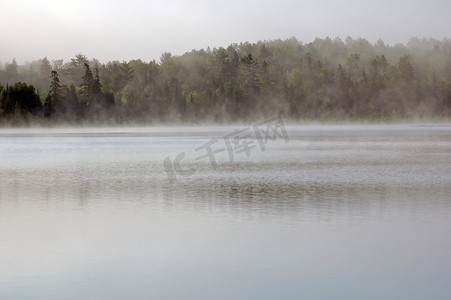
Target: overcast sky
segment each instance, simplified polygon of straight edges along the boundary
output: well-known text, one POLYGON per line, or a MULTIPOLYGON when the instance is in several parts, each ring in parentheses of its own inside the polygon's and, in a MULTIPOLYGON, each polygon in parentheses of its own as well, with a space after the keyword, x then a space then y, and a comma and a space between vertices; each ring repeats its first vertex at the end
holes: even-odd
POLYGON ((14 57, 20 63, 37 59, 47 56, 50 60, 62 58, 66 61, 80 53, 100 61, 142 59, 146 61, 154 59, 158 61, 162 53, 166 51, 177 54, 201 48, 227 46, 232 43, 294 37, 305 43, 313 41, 315 37, 339 37, 344 40, 348 35, 354 38, 363 37, 373 43, 380 38, 390 45, 400 42, 405 44, 411 36, 438 38, 451 37, 451 0, 445 0, 344 0, 340 1, 322 0, 280 0, 276 1, 220 0, 197 0, 191 1, 173 0, 16 0, 0 0, 0 62, 11 61, 14 57))

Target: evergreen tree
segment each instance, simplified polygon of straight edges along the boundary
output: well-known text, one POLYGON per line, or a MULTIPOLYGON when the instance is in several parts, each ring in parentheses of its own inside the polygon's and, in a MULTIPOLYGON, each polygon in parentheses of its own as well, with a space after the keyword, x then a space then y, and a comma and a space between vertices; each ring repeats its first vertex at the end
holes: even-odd
POLYGON ((88 97, 92 95, 93 95, 94 88, 95 84, 95 80, 91 71, 88 63, 84 63, 84 67, 85 71, 84 75, 82 78, 82 82, 80 88, 82 94, 87 96, 88 97))
POLYGON ((61 92, 61 87, 59 77, 57 71, 51 71, 51 75, 50 77, 51 81, 49 87, 49 92, 47 96, 44 101, 44 116, 49 117, 56 113, 57 115, 61 115, 65 114, 65 108, 62 97, 61 92))
POLYGON ((430 39, 412 39, 406 46, 400 45, 390 46, 380 41, 372 46, 367 40, 347 38, 345 43, 338 39, 316 39, 313 43, 303 44, 295 39, 236 44, 210 50, 196 50, 177 56, 167 53, 163 54, 160 62, 145 62, 138 60, 127 62, 112 62, 102 65, 79 54, 68 63, 54 61, 55 72, 51 72, 49 60, 45 58, 19 67, 15 60, 0 67, 0 80, 6 87, 0 90, 0 120, 35 115, 40 111, 39 93, 48 95, 44 99, 44 114, 56 121, 61 120, 76 122, 109 119, 111 115, 122 121, 134 120, 138 122, 156 118, 162 120, 176 118, 189 121, 210 118, 216 120, 235 120, 264 115, 280 111, 293 118, 384 118, 423 116, 451 116, 451 58, 451 42, 448 38, 441 41, 430 39), (27 81, 25 85, 15 85, 19 81, 27 81), (34 93, 29 93, 29 85, 33 86, 34 93), (96 66, 92 72, 90 66, 96 66))
POLYGON ((93 78, 92 87, 92 94, 96 96, 101 94, 102 88, 102 84, 101 86, 99 75, 99 71, 97 67, 95 69, 95 77, 93 78))
POLYGON ((57 71, 51 71, 51 77, 50 75, 51 81, 49 89, 49 94, 56 99, 57 99, 60 97, 61 87, 59 77, 57 71))
POLYGON ((0 105, 1 109, 5 115, 12 115, 18 112, 25 117, 29 114, 35 115, 41 108, 42 106, 39 96, 35 90, 34 86, 19 82, 12 86, 5 89, 1 92, 0 97, 0 105))

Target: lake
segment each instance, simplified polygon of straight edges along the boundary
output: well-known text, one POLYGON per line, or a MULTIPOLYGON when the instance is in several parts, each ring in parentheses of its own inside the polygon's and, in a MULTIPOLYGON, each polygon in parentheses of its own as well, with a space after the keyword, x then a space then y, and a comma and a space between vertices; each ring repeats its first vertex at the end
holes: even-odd
POLYGON ((287 126, 274 123, 270 131, 264 123, 261 137, 253 124, 221 127, 64 128, 42 129, 0 129, 0 299, 385 299, 451 299, 451 126, 389 125, 287 126))

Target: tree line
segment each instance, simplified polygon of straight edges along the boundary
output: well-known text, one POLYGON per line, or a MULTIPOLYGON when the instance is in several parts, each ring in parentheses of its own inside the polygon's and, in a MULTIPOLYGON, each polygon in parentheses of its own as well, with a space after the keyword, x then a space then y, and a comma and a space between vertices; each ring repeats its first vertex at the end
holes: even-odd
POLYGON ((254 43, 233 44, 225 48, 195 50, 178 56, 165 52, 158 61, 145 62, 139 59, 126 62, 115 61, 103 63, 79 54, 66 63, 62 60, 49 61, 46 57, 34 62, 18 65, 15 60, 0 66, 0 123, 8 125, 27 123, 49 124, 58 123, 74 124, 89 123, 123 123, 180 122, 193 123, 207 121, 222 122, 243 121, 281 113, 287 118, 294 120, 393 120, 417 118, 449 118, 451 114, 451 39, 440 40, 411 38, 407 44, 386 45, 381 39, 373 45, 364 39, 353 39, 349 37, 344 41, 338 38, 315 39, 312 43, 304 44, 296 39, 261 41, 254 43))

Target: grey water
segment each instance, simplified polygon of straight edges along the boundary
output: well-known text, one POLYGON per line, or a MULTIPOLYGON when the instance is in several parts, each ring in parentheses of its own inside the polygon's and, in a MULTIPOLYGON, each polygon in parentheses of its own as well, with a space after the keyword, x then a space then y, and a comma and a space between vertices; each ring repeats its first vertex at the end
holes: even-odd
POLYGON ((279 137, 267 141, 263 150, 256 137, 249 137, 249 149, 228 148, 223 137, 235 131, 236 127, 200 127, 12 129, 0 129, 0 299, 451 299, 451 126, 386 125, 351 126, 287 126, 288 140, 279 137), (164 166, 165 158, 172 162, 183 152, 181 168, 188 172, 169 172, 164 166), (216 167, 201 148, 208 142, 214 150, 216 167))

